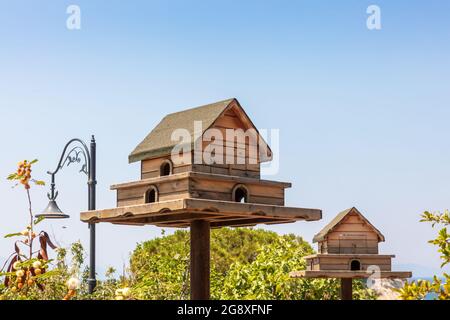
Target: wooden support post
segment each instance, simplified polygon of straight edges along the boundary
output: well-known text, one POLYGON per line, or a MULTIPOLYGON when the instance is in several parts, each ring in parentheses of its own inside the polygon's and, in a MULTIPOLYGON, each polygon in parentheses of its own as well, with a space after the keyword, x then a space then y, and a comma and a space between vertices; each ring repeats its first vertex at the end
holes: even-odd
POLYGON ((350 278, 341 278, 341 299, 344 300, 352 300, 352 279, 350 278))
POLYGON ((191 238, 190 245, 190 263, 191 261, 190 270, 191 300, 210 300, 210 222, 203 220, 195 220, 191 222, 190 233, 191 238))

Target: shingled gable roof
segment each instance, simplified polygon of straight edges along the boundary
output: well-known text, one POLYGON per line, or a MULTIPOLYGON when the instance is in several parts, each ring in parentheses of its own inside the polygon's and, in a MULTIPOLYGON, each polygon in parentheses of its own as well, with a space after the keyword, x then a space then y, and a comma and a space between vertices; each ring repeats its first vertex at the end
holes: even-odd
MULTIPOLYGON (((257 130, 253 123, 235 98, 214 103, 178 112, 170 114, 165 117, 161 121, 134 150, 129 156, 129 162, 131 163, 151 158, 162 156, 169 155, 178 142, 171 140, 172 132, 177 129, 187 129, 190 133, 193 141, 195 136, 194 127, 194 121, 201 121, 203 132, 210 128, 221 115, 229 108, 233 106, 237 106, 244 117, 253 128, 257 130)), ((268 148, 270 156, 272 154, 270 148, 268 148)), ((271 160, 271 156, 270 158, 265 160, 271 160)))
POLYGON ((324 241, 326 238, 329 232, 331 232, 336 226, 340 224, 343 219, 349 214, 351 213, 355 213, 359 215, 377 234, 378 236, 379 242, 384 242, 385 238, 382 233, 369 222, 355 207, 351 208, 341 212, 314 237, 313 241, 314 243, 324 241))

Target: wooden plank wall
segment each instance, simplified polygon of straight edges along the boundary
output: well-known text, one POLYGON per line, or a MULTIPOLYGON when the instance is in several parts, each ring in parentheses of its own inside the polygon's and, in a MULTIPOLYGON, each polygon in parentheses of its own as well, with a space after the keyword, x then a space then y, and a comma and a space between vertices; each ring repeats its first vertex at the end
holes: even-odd
POLYGON ((355 259, 351 258, 343 257, 320 257, 320 262, 314 266, 314 270, 346 270, 350 271, 350 265, 351 261, 356 259, 360 261, 362 270, 367 270, 368 267, 374 265, 379 267, 381 271, 391 271, 391 258, 387 257, 355 257, 355 259))
POLYGON ((337 226, 328 234, 327 239, 324 243, 326 248, 324 252, 331 253, 339 253, 344 254, 348 253, 369 254, 378 254, 378 234, 363 220, 356 214, 354 215, 349 215, 337 226))
MULTIPOLYGON (((247 138, 244 144, 238 143, 237 139, 230 139, 226 134, 226 129, 241 129, 245 132, 248 128, 238 116, 234 110, 230 109, 217 119, 212 128, 221 132, 224 140, 214 140, 215 137, 208 141, 203 141, 203 150, 208 150, 206 149, 210 144, 215 152, 214 157, 219 159, 217 163, 209 163, 197 164, 193 167, 193 171, 210 173, 215 174, 220 174, 258 178, 260 177, 259 143, 258 138, 252 139, 247 138), (234 155, 234 159, 233 164, 226 164, 227 156, 234 155), (256 148, 251 153, 250 148, 256 148)), ((199 155, 194 152, 194 157, 199 155)))
MULTIPOLYGON (((216 179, 206 176, 204 177, 190 177, 186 176, 176 180, 172 179, 168 181, 159 181, 152 183, 157 187, 159 194, 159 201, 166 201, 187 198, 200 198, 212 200, 229 201, 233 201, 233 190, 239 183, 240 178, 220 179, 216 179)), ((243 183, 249 192, 249 203, 254 203, 284 206, 285 190, 285 185, 267 184, 256 182, 252 183, 243 183)), ((145 204, 145 195, 152 184, 147 185, 130 186, 125 188, 119 188, 117 191, 117 204, 119 207, 132 205, 145 204)))
MULTIPOLYGON (((159 182, 155 184, 158 189, 159 201, 166 201, 187 198, 189 198, 189 186, 188 179, 182 179, 182 180, 162 182, 159 182)), ((145 194, 150 189, 150 185, 146 186, 135 186, 127 188, 117 190, 117 205, 118 207, 142 204, 145 204, 145 194)))
MULTIPOLYGON (((260 164, 226 165, 214 164, 210 165, 204 164, 193 164, 195 165, 188 164, 180 165, 174 164, 173 173, 176 174, 190 171, 195 172, 236 176, 247 177, 259 179, 260 177, 260 164)), ((160 176, 160 168, 165 159, 170 159, 170 155, 166 157, 158 158, 142 161, 141 166, 141 179, 155 178, 160 176)))
MULTIPOLYGON (((157 158, 141 161, 141 179, 155 178, 160 176, 160 170, 161 166, 165 160, 170 160, 170 155, 169 156, 157 158)), ((185 172, 192 171, 192 164, 176 164, 176 162, 173 166, 173 174, 176 174, 185 172)))
POLYGON ((259 165, 221 165, 217 164, 209 165, 196 165, 198 164, 192 166, 192 171, 205 173, 225 175, 248 177, 258 179, 260 178, 260 169, 259 165))
POLYGON ((306 270, 313 271, 319 271, 320 269, 319 259, 318 258, 315 258, 311 259, 306 259, 306 270))
MULTIPOLYGON (((190 189, 192 198, 202 198, 214 200, 228 201, 232 201, 232 192, 237 183, 234 181, 220 181, 204 178, 196 178, 191 180, 190 189)), ((281 186, 264 185, 252 184, 245 184, 249 191, 250 195, 249 203, 267 204, 284 206, 285 189, 281 186)))

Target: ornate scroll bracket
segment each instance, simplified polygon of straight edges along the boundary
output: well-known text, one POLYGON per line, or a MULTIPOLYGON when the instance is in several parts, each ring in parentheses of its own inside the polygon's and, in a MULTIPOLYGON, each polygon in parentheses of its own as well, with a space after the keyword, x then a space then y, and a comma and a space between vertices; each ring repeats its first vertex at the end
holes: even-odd
POLYGON ((85 151, 80 147, 76 146, 69 151, 65 159, 59 168, 59 169, 63 169, 63 167, 67 167, 73 164, 81 163, 81 161, 84 161, 82 166, 79 172, 88 175, 88 155, 86 155, 85 151))
POLYGON ((60 160, 56 169, 54 172, 48 172, 49 175, 51 175, 51 186, 50 191, 47 195, 50 200, 54 200, 58 197, 58 192, 56 189, 55 180, 55 176, 60 170, 73 164, 82 164, 81 168, 79 172, 89 176, 89 172, 91 167, 91 156, 88 149, 86 145, 82 140, 78 139, 71 139, 66 145, 60 158, 60 160), (73 143, 77 143, 81 145, 74 146, 70 150, 69 148, 73 143))

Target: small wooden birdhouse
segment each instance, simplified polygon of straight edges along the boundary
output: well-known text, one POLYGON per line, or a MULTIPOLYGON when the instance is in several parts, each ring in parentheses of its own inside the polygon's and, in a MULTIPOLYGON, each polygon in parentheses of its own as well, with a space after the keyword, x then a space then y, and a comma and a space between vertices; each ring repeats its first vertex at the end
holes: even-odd
POLYGON ((318 243, 318 254, 305 257, 306 265, 306 270, 293 272, 290 274, 292 278, 334 278, 341 279, 341 298, 344 300, 352 300, 352 279, 365 278, 373 277, 374 280, 383 279, 404 279, 412 277, 412 273, 403 271, 392 271, 392 259, 396 256, 379 254, 378 244, 386 240, 379 230, 372 225, 355 207, 340 213, 314 237, 313 242, 318 243))
POLYGON ((395 256, 389 255, 379 255, 378 243, 386 241, 384 237, 379 230, 374 227, 357 209, 353 207, 340 213, 314 237, 313 242, 318 244, 318 255, 307 259, 307 264, 308 270, 335 270, 363 271, 372 265, 378 265, 382 271, 391 271, 391 259, 395 256))

